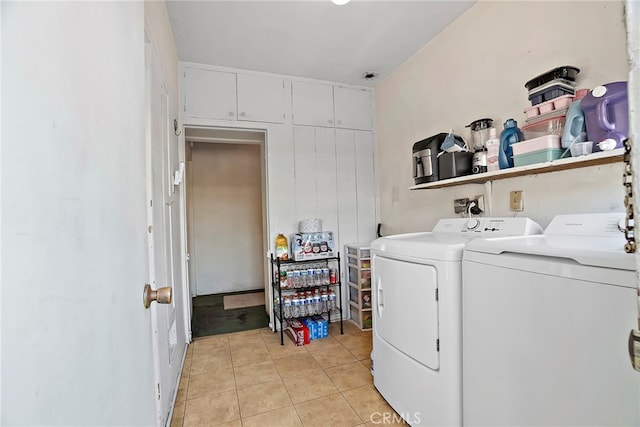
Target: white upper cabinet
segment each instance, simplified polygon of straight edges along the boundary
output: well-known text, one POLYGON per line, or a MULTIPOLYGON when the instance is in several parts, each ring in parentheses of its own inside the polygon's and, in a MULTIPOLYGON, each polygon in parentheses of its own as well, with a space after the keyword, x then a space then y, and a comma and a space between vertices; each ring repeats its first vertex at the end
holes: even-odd
POLYGON ((308 81, 291 80, 283 76, 222 69, 209 68, 196 64, 190 65, 184 64, 182 70, 181 116, 200 119, 260 122, 373 131, 373 90, 369 88, 347 87, 336 84, 308 81))
POLYGON ((183 112, 185 116, 197 118, 236 120, 236 74, 232 73, 185 67, 183 77, 183 112))
POLYGON ((333 106, 333 86, 324 84, 320 84, 296 81, 292 81, 292 96, 293 124, 298 125, 306 125, 326 127, 334 127, 333 106))
POLYGON ((281 78, 255 75, 245 74, 237 74, 237 83, 238 120, 258 122, 284 123, 286 111, 285 106, 285 81, 281 78))
POLYGON ((335 127, 342 128, 362 130, 372 130, 372 91, 365 89, 357 89, 335 86, 334 89, 335 115, 335 127))

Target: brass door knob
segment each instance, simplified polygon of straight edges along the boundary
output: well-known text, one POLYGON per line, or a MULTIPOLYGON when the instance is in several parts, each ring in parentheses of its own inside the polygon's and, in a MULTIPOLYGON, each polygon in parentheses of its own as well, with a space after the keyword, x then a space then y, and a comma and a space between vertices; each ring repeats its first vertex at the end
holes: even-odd
POLYGON ((167 304, 171 303, 172 299, 172 287, 163 287, 153 291, 149 284, 145 284, 143 295, 143 304, 145 308, 150 308, 151 302, 155 301, 160 304, 167 304))

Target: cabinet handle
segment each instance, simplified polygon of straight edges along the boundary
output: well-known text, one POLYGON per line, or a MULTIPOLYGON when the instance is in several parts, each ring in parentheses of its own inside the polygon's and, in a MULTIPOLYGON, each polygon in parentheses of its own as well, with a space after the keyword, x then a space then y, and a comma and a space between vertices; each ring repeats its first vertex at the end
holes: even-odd
POLYGON ((240 116, 243 117, 247 116, 246 115, 246 113, 245 112, 241 112, 240 116))
POLYGON ((338 120, 337 123, 337 124, 341 125, 342 124, 342 120, 338 120))
POLYGON ((234 112, 230 112, 228 113, 230 117, 233 117, 234 116, 234 112))
POLYGON ((333 124, 333 120, 331 119, 329 119, 328 122, 329 124, 333 124))

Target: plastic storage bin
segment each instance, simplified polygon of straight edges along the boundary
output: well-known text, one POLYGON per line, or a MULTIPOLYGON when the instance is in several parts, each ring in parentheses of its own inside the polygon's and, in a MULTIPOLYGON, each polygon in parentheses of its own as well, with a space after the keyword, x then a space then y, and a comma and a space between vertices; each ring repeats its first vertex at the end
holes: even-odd
POLYGON ((548 116, 552 116, 560 115, 561 110, 565 114, 574 99, 574 95, 565 95, 525 109, 524 112, 527 118, 527 122, 531 123, 542 120, 548 116))
POLYGON ((516 143, 512 145, 513 152, 514 156, 538 151, 548 149, 557 149, 561 148, 561 140, 560 136, 556 135, 546 135, 544 136, 516 143))
POLYGON ((573 88, 571 89, 557 85, 549 89, 529 95, 529 99, 532 105, 537 105, 546 101, 548 101, 561 96, 568 95, 575 95, 575 91, 573 88))
POLYGON ((371 274, 370 270, 360 270, 356 267, 348 266, 349 270, 349 281, 353 283, 358 285, 363 288, 370 288, 371 278, 371 274))
POLYGON ((361 312, 355 311, 351 311, 351 320, 357 324, 361 329, 372 329, 372 315, 371 311, 365 311, 361 312))
POLYGON ((368 246, 360 245, 347 245, 349 246, 345 246, 347 254, 350 256, 353 256, 358 259, 365 258, 370 258, 370 249, 368 246))
POLYGON ((552 117, 543 120, 539 120, 528 124, 522 127, 522 130, 525 140, 532 139, 547 135, 556 135, 560 136, 563 134, 566 115, 561 115, 563 116, 552 117))
POLYGON ((574 82, 576 79, 580 69, 576 67, 567 65, 558 67, 539 75, 528 81, 524 86, 529 90, 533 90, 538 87, 545 85, 552 81, 559 79, 563 79, 566 81, 574 82))
POLYGON ((562 156, 564 150, 560 148, 547 148, 549 149, 540 150, 523 154, 518 155, 514 155, 514 164, 517 168, 517 166, 523 166, 533 164, 546 162, 558 159, 562 156))
POLYGON ((593 141, 584 141, 582 142, 573 142, 570 146, 571 157, 576 157, 584 155, 591 154, 593 149, 593 141))
POLYGON ((350 286, 349 289, 350 294, 349 295, 350 301, 357 304, 362 308, 371 308, 371 290, 359 290, 356 288, 350 286))

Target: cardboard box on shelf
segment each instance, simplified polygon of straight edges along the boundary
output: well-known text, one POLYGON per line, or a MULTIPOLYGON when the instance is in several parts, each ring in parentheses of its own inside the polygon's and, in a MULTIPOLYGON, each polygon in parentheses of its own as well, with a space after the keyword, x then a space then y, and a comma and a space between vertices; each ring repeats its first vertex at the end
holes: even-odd
POLYGON ((311 260, 334 257, 335 255, 335 248, 333 232, 326 231, 315 233, 295 233, 290 236, 291 255, 295 261, 311 260))

